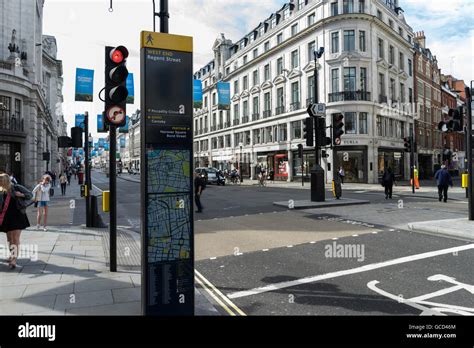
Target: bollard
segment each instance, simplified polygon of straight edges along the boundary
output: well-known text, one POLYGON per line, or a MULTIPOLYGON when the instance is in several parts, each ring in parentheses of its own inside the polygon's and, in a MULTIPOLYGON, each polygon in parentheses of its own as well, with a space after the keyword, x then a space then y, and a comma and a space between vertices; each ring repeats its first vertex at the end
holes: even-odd
POLYGON ((103 212, 109 212, 109 207, 110 207, 109 203, 110 191, 103 191, 102 198, 102 208, 103 212))
POLYGON ((98 212, 98 207, 97 196, 95 195, 91 195, 90 197, 91 201, 90 205, 91 213, 92 227, 96 227, 103 228, 107 227, 102 220, 101 216, 98 212))

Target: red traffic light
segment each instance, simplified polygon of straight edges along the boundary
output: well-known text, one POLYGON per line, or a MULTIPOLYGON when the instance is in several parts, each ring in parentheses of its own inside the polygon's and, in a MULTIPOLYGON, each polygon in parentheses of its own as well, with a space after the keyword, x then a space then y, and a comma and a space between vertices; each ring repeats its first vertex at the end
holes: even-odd
POLYGON ((119 64, 121 63, 128 57, 129 53, 127 49, 123 46, 119 46, 114 49, 110 51, 110 58, 114 63, 119 64))

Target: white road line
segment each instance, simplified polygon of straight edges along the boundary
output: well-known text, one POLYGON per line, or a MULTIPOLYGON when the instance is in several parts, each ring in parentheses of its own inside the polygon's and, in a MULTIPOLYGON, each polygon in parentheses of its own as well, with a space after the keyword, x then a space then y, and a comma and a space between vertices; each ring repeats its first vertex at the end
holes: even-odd
POLYGON ((315 241, 311 241, 310 244, 315 244, 317 242, 315 241))
POLYGON ((340 238, 334 237, 336 238, 332 238, 332 240, 338 240, 340 238))
POLYGON ((351 236, 353 237, 358 237, 359 235, 358 234, 354 234, 354 235, 351 236))
POLYGON ((474 244, 470 244, 461 246, 413 255, 363 266, 346 270, 327 273, 326 274, 307 277, 296 280, 283 282, 248 290, 236 292, 228 295, 229 298, 237 298, 249 296, 281 289, 328 279, 375 270, 386 267, 424 259, 466 250, 474 249, 474 244))
POLYGON ((262 249, 263 252, 265 252, 269 251, 269 249, 262 249))
POLYGON ((210 260, 216 260, 217 257, 210 257, 210 260))
POLYGON ((375 232, 370 232, 373 234, 378 234, 378 232, 374 231, 375 232))
POLYGON ((294 246, 292 245, 288 245, 287 248, 292 248, 294 246))

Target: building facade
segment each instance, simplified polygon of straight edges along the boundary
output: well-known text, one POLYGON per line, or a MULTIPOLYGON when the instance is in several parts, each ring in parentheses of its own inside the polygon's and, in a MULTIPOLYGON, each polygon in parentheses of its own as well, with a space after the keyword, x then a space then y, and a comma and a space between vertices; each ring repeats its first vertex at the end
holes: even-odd
POLYGON ((64 154, 57 151, 57 136, 66 135, 66 126, 62 112, 62 63, 56 57, 57 48, 54 37, 42 35, 43 10, 44 0, 26 1, 16 1, 0 0, 0 24, 1 28, 0 43, 0 170, 14 173, 21 183, 31 187, 47 169, 60 172, 64 154))
POLYGON ((286 4, 278 11, 262 22, 250 33, 234 44, 221 33, 214 45, 214 60, 195 73, 194 78, 203 81, 203 107, 194 111, 194 157, 196 166, 212 166, 222 168, 240 167, 243 176, 254 177, 255 166, 261 165, 275 172, 275 180, 301 180, 302 176, 308 178, 315 160, 313 149, 305 149, 302 160, 297 156, 297 146, 304 143, 302 124, 307 115, 307 105, 315 101, 314 75, 315 69, 314 51, 323 46, 326 51, 316 64, 318 72, 318 101, 326 104, 326 125, 330 127, 333 114, 344 115, 345 132, 340 146, 327 150, 328 157, 323 159, 322 164, 326 171, 326 181, 330 182, 340 166, 345 168, 347 182, 376 183, 386 168, 391 167, 399 178, 408 178, 408 159, 405 155, 403 139, 413 128, 414 113, 413 102, 413 31, 404 20, 403 13, 396 1, 352 0, 324 1, 314 0, 286 4), (219 110, 216 85, 218 81, 230 82, 231 100, 230 111, 219 110))
POLYGON ((417 111, 415 126, 415 138, 418 150, 417 154, 419 174, 420 179, 432 179, 436 169, 440 167, 442 160, 442 155, 444 146, 442 133, 438 128, 438 124, 442 120, 441 97, 441 84, 440 80, 441 74, 436 57, 432 53, 426 46, 426 38, 423 31, 415 33, 414 42, 415 53, 414 58, 414 92, 417 111))

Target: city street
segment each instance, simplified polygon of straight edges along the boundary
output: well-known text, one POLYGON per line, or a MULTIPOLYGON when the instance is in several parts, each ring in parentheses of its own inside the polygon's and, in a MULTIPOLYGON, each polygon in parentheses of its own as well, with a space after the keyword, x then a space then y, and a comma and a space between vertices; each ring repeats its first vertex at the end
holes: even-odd
MULTIPOLYGON (((273 205, 274 201, 307 199, 309 190, 290 188, 248 186, 244 181, 244 185, 207 186, 202 197, 205 213, 195 214, 196 278, 210 289, 211 296, 224 301, 225 306, 214 303, 221 314, 252 315, 384 315, 419 314, 432 308, 442 308, 442 313, 473 314, 472 282, 474 274, 469 261, 474 255, 474 243, 445 236, 436 236, 409 231, 407 222, 462 218, 467 214, 467 201, 459 194, 453 194, 457 199, 442 204, 433 195, 418 193, 416 197, 410 197, 411 193, 395 194, 392 200, 385 200, 382 190, 345 190, 344 197, 369 200, 370 204, 355 206, 301 210, 285 209, 273 205), (465 289, 450 279, 467 285, 465 289)), ((123 175, 118 178, 118 224, 139 233, 139 176, 123 175)), ((107 178, 102 173, 94 172, 92 181, 100 189, 107 190, 107 178)))

